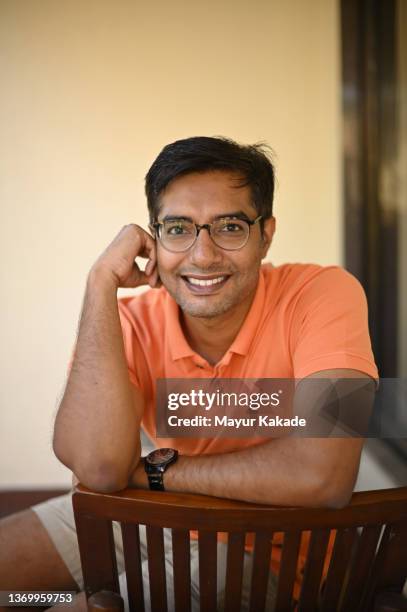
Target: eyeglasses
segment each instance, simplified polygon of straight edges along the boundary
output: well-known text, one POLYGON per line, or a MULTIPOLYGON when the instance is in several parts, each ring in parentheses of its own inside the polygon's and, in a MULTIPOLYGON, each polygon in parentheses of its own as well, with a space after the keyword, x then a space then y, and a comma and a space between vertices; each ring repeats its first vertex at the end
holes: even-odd
POLYGON ((253 220, 249 220, 232 217, 228 217, 220 218, 211 223, 200 225, 185 219, 166 220, 162 222, 155 222, 149 226, 155 230, 156 234, 164 248, 172 252, 181 252, 186 251, 194 245, 201 230, 206 229, 215 245, 223 249, 231 251, 238 250, 245 246, 249 238, 251 226, 255 225, 262 219, 261 215, 253 220))

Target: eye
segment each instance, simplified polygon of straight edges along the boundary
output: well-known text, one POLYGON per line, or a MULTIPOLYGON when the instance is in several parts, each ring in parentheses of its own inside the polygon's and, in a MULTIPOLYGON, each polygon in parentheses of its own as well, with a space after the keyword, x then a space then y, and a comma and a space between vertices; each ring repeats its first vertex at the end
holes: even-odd
POLYGON ((243 226, 242 223, 241 223, 234 221, 227 221, 222 224, 220 228, 219 228, 221 232, 226 233, 239 233, 245 230, 243 226))
POLYGON ((169 222, 164 224, 164 231, 165 235, 169 237, 173 237, 182 236, 191 233, 191 224, 187 222, 179 221, 175 221, 173 222, 169 222))
POLYGON ((169 235, 179 235, 183 233, 184 233, 184 228, 180 223, 179 225, 175 225, 169 228, 166 228, 166 233, 169 235))

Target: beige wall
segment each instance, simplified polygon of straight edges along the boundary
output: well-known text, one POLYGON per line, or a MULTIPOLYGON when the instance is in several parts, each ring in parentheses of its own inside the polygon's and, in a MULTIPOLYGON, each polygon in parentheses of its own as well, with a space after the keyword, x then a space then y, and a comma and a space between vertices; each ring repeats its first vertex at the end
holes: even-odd
POLYGON ((53 418, 75 332, 86 274, 94 259, 126 222, 146 223, 143 176, 163 144, 190 135, 225 135, 243 142, 267 141, 275 150, 278 179, 275 209, 279 228, 270 257, 275 263, 290 261, 314 261, 322 264, 341 263, 340 152, 340 109, 337 1, 333 0, 285 0, 174 2, 50 0, 2 0, 0 4, 1 135, 0 144, 1 244, 1 343, 0 486, 50 486, 68 483, 68 471, 53 457, 50 444, 53 418))

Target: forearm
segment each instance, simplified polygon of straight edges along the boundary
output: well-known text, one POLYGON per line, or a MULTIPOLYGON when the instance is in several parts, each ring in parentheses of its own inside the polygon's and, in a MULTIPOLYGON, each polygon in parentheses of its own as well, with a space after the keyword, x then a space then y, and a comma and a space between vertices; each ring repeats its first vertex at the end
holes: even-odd
MULTIPOLYGON (((355 464, 355 470, 341 470, 330 457, 329 444, 343 444, 340 440, 318 440, 317 445, 313 439, 276 439, 254 447, 226 454, 191 456, 180 456, 177 462, 169 467, 164 476, 165 489, 169 491, 194 493, 265 504, 289 506, 343 506, 348 502, 356 476, 361 442, 356 442, 353 451, 353 459, 347 454, 348 459, 355 464)), ((147 480, 140 463, 132 475, 130 485, 137 487, 147 487, 147 480)))
POLYGON ((54 437, 54 450, 59 459, 77 474, 80 480, 92 488, 120 488, 126 484, 128 475, 138 461, 140 455, 139 432, 142 404, 137 402, 129 380, 117 303, 117 288, 105 278, 91 272, 88 278, 80 323, 77 343, 71 370, 55 422, 54 437))

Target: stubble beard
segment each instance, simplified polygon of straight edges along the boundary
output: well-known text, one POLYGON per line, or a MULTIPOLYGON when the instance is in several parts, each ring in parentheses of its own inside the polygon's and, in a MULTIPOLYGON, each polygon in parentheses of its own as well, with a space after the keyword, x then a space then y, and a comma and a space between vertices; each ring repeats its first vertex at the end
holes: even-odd
POLYGON ((221 295, 215 297, 212 304, 211 302, 213 298, 211 296, 193 299, 188 298, 182 290, 177 291, 177 288, 166 287, 168 291, 183 312, 192 317, 208 319, 212 319, 222 315, 244 301, 250 296, 254 297, 254 294, 257 286, 258 278, 256 274, 248 273, 249 274, 239 281, 230 295, 226 294, 223 298, 221 295), (200 298, 205 303, 199 303, 200 298), (249 279, 246 277, 250 275, 249 279))

